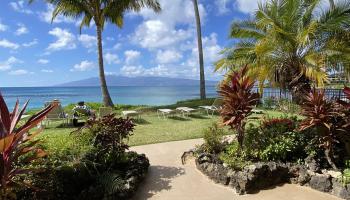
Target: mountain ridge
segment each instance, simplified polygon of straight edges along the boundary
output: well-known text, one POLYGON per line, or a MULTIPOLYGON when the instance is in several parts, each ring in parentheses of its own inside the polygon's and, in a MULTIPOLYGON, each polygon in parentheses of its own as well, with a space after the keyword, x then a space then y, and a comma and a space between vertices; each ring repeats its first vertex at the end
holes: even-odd
MULTIPOLYGON (((107 85, 110 86, 199 86, 199 80, 190 79, 182 78, 158 77, 131 77, 111 75, 106 76, 107 85)), ((98 77, 93 77, 74 81, 72 81, 60 84, 54 85, 56 87, 82 87, 87 86, 85 87, 99 86, 100 82, 98 77)), ((218 81, 206 81, 206 85, 211 86, 217 85, 218 81)))

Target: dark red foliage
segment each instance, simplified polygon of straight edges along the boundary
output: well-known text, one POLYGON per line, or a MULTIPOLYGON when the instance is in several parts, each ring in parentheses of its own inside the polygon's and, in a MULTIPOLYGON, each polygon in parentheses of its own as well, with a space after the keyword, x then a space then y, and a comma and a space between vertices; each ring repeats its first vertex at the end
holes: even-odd
POLYGON ((295 124, 293 120, 286 118, 275 118, 271 119, 265 119, 262 124, 262 128, 270 128, 274 127, 279 126, 287 127, 288 129, 293 130, 295 126, 295 124))
POLYGON ((39 142, 33 140, 35 136, 41 132, 41 129, 37 130, 30 134, 27 132, 31 129, 38 125, 56 105, 52 104, 36 114, 32 116, 22 125, 18 124, 26 109, 28 101, 20 111, 19 106, 19 102, 17 101, 12 112, 10 112, 0 92, 0 164, 0 197, 6 199, 7 196, 12 194, 13 187, 22 184, 29 186, 29 184, 15 182, 14 180, 16 176, 33 172, 35 170, 28 168, 19 168, 16 164, 21 156, 26 156, 22 163, 23 164, 29 163, 46 155, 46 153, 35 145, 39 142))
POLYGON ((123 152, 128 149, 128 145, 125 142, 132 134, 135 125, 131 119, 127 118, 127 119, 115 117, 115 114, 111 114, 99 119, 89 120, 85 128, 91 129, 94 135, 93 142, 94 146, 104 151, 108 151, 123 152))
POLYGON ((228 77, 229 81, 224 83, 220 85, 219 93, 223 100, 222 109, 220 110, 220 114, 223 120, 223 124, 232 128, 236 130, 238 134, 237 139, 242 149, 244 137, 244 127, 246 123, 246 118, 250 115, 253 108, 258 102, 260 97, 258 93, 251 92, 254 86, 255 81, 248 76, 247 75, 248 69, 247 65, 238 72, 234 72, 228 77))

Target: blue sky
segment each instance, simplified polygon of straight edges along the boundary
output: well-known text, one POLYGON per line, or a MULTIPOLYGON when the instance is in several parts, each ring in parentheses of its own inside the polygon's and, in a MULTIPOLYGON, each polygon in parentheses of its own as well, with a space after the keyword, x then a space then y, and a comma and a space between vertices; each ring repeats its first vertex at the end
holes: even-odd
MULTIPOLYGON (((51 12, 53 8, 39 0, 30 6, 24 1, 1 0, 0 13, 0 87, 17 86, 48 86, 70 81, 92 77, 98 75, 95 31, 94 26, 84 29, 80 35, 79 31, 79 21, 60 16, 51 24, 51 12)), ((139 13, 126 13, 123 30, 111 24, 107 24, 103 33, 103 42, 106 74, 130 76, 151 76, 178 77, 198 79, 198 61, 195 22, 192 3, 188 0, 160 0, 163 10, 160 14, 156 14, 146 8, 139 13)), ((205 66, 207 79, 218 79, 221 75, 213 73, 213 62, 220 58, 219 51, 228 46, 233 42, 228 40, 228 29, 233 20, 248 18, 257 7, 257 0, 199 0, 202 22, 205 66)))

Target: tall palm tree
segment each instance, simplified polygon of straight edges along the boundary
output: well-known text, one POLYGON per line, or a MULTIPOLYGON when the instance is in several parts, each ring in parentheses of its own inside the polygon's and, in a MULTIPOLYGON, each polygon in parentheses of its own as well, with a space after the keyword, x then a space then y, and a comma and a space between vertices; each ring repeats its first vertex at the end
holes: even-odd
POLYGON ((322 86, 327 80, 326 68, 342 65, 349 69, 349 48, 350 12, 350 3, 345 1, 336 3, 334 7, 324 11, 317 15, 315 11, 321 4, 321 0, 270 0, 264 4, 259 4, 259 8, 256 12, 253 20, 233 22, 230 32, 230 37, 234 39, 241 39, 233 48, 229 48, 224 50, 225 57, 216 63, 216 69, 219 70, 225 69, 232 70, 246 64, 250 65, 250 74, 259 80, 261 89, 266 80, 281 88, 291 90, 295 101, 300 102, 301 93, 311 88, 311 84, 318 86, 322 86))
POLYGON ((142 8, 147 7, 152 9, 156 12, 160 12, 161 8, 158 0, 45 0, 49 3, 55 6, 55 10, 53 12, 52 21, 59 15, 70 17, 77 19, 78 18, 83 17, 82 22, 81 20, 80 30, 85 26, 89 27, 92 20, 96 26, 97 42, 98 52, 99 74, 100 81, 103 99, 103 102, 105 106, 113 107, 113 103, 108 90, 105 76, 103 59, 102 36, 102 32, 104 28, 105 23, 108 22, 116 25, 121 29, 123 25, 124 14, 128 11, 132 11, 139 12, 142 8))
POLYGON ((202 99, 206 99, 205 77, 204 66, 203 51, 202 40, 202 36, 201 23, 197 0, 192 0, 194 7, 195 16, 196 20, 197 33, 198 47, 199 58, 200 72, 200 98, 202 99))

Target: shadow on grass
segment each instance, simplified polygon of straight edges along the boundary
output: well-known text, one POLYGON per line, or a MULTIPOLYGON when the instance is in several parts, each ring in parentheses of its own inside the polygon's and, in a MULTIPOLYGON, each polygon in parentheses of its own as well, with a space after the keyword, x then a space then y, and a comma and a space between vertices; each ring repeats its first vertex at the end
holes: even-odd
POLYGON ((133 199, 134 200, 145 200, 150 198, 156 194, 164 190, 169 190, 172 188, 171 183, 174 178, 181 176, 185 174, 184 168, 179 167, 157 166, 150 166, 148 174, 146 178, 141 184, 133 199))
POLYGON ((137 124, 143 125, 147 124, 151 124, 152 123, 144 119, 140 118, 141 119, 133 119, 133 121, 137 124))
POLYGON ((169 116, 168 118, 173 120, 184 121, 190 121, 190 119, 182 117, 176 116, 169 116))
POLYGON ((210 119, 210 117, 206 116, 208 115, 200 114, 190 114, 189 117, 197 119, 210 119))

